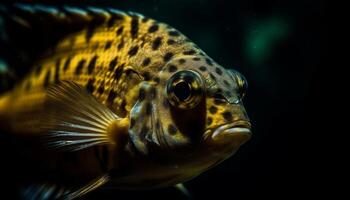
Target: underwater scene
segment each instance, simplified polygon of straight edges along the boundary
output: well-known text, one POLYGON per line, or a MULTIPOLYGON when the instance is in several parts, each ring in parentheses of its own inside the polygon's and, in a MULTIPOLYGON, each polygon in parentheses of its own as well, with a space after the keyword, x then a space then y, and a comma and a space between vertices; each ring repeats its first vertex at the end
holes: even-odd
POLYGON ((4 199, 232 199, 238 200, 264 198, 273 199, 304 198, 312 195, 311 180, 315 180, 316 174, 308 163, 312 161, 318 153, 305 151, 311 147, 308 138, 314 138, 320 131, 319 121, 322 117, 318 100, 322 93, 321 59, 325 48, 326 27, 323 23, 325 5, 324 1, 192 0, 146 0, 142 1, 102 0, 70 1, 66 0, 0 1, 0 120, 1 192, 4 199))

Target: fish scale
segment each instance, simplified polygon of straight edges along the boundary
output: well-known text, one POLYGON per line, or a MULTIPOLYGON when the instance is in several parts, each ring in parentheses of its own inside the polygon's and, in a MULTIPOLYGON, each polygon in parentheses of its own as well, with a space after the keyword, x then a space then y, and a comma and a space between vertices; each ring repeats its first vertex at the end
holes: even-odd
MULTIPOLYGON (((175 29, 168 29, 165 25, 136 14, 129 15, 125 13, 122 14, 118 13, 120 19, 112 24, 107 14, 102 16, 104 23, 95 27, 93 31, 82 30, 67 36, 60 41, 55 47, 53 52, 46 55, 34 65, 33 72, 18 86, 23 89, 17 92, 21 96, 30 93, 34 95, 33 91, 41 92, 40 88, 44 89, 48 86, 47 79, 49 84, 55 83, 55 76, 59 77, 59 81, 66 80, 73 81, 85 87, 86 87, 89 81, 92 81, 92 94, 107 106, 112 106, 113 110, 123 115, 121 110, 126 110, 120 106, 126 106, 130 109, 133 102, 128 103, 129 99, 125 99, 123 91, 133 86, 124 85, 124 87, 120 87, 126 80, 127 76, 121 76, 116 81, 115 72, 122 66, 134 66, 136 71, 141 75, 147 70, 143 70, 143 63, 144 53, 136 51, 134 56, 133 47, 142 48, 142 52, 153 52, 147 57, 152 57, 152 65, 148 66, 147 71, 150 73, 160 71, 156 68, 162 67, 165 63, 162 59, 164 52, 173 50, 166 44, 162 44, 157 51, 148 51, 152 46, 153 39, 161 36, 165 42, 169 36, 163 34, 175 29), (92 73, 88 73, 88 64, 94 56, 98 57, 93 67, 92 73), (119 58, 113 69, 109 71, 111 62, 115 58, 119 58), (64 61, 70 58, 70 62, 67 70, 63 70, 64 61), (115 47, 123 41, 124 46, 116 52, 115 47), (105 49, 105 43, 112 41, 110 49, 105 49), (55 60, 61 60, 58 71, 55 60), (97 93, 97 88, 103 88, 103 94, 97 93), (41 71, 38 75, 36 68, 40 65, 41 71), (123 31, 117 35, 117 31, 123 26, 123 31), (87 40, 86 36, 87 34, 92 34, 87 40), (78 62, 84 62, 81 66, 78 62), (107 98, 113 96, 113 99, 107 98), (30 84, 30 89, 27 88, 30 84)), ((177 45, 183 44, 185 38, 181 37, 177 37, 177 45)), ((101 9, 98 11, 107 13, 109 12, 101 9)), ((175 50, 180 52, 182 48, 175 50)), ((117 72, 123 74, 123 71, 117 72)), ((57 15, 60 15, 58 11, 57 15)), ((189 45, 185 45, 184 48, 189 45)))

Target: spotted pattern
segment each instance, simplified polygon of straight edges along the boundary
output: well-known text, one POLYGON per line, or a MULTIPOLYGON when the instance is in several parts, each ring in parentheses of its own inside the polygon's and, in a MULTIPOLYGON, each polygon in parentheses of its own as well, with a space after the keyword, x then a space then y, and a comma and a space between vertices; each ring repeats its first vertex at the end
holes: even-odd
POLYGON ((96 54, 90 61, 88 65, 88 74, 91 74, 93 71, 95 67, 98 56, 96 54))
POLYGON ((138 51, 139 47, 137 46, 132 47, 129 51, 128 54, 130 57, 131 57, 136 55, 138 51))
POLYGON ((193 55, 197 52, 193 50, 187 50, 189 51, 184 51, 183 54, 186 55, 193 55))
POLYGON ((171 39, 170 38, 167 42, 168 45, 172 45, 175 44, 175 40, 171 39))
POLYGON ((153 33, 157 31, 159 28, 160 27, 156 24, 155 24, 151 26, 150 26, 148 30, 149 33, 153 33))
POLYGON ((109 71, 113 71, 115 68, 118 62, 118 57, 113 58, 110 62, 109 67, 109 71))
POLYGON ((161 37, 157 37, 153 42, 152 44, 152 48, 153 50, 157 50, 160 46, 162 42, 162 38, 161 37))
POLYGON ((215 106, 211 106, 209 109, 209 112, 212 114, 216 114, 217 110, 218 110, 215 106))
POLYGON ((170 65, 168 69, 169 72, 171 73, 177 71, 177 67, 174 65, 170 65))
POLYGON ((165 54, 163 60, 165 61, 163 62, 167 62, 173 57, 173 53, 169 52, 165 54))
POLYGON ((125 26, 122 26, 118 28, 116 32, 116 35, 119 36, 123 33, 124 27, 125 26))
POLYGON ((133 16, 131 22, 131 27, 130 32, 131 36, 133 39, 137 38, 138 35, 139 25, 138 17, 137 16, 133 16))
POLYGON ((227 122, 231 122, 233 119, 232 113, 230 112, 224 112, 222 115, 227 122))
POLYGON ((75 75, 80 75, 81 74, 86 61, 83 59, 81 60, 80 60, 77 66, 75 71, 75 75))
POLYGON ((94 91, 94 87, 93 83, 94 85, 94 80, 92 79, 90 79, 87 84, 86 87, 87 91, 92 94, 94 91))
POLYGON ((205 71, 207 71, 207 68, 204 66, 200 66, 199 69, 204 72, 205 71))
POLYGON ((142 65, 144 67, 149 65, 151 61, 152 60, 148 57, 144 59, 142 65))

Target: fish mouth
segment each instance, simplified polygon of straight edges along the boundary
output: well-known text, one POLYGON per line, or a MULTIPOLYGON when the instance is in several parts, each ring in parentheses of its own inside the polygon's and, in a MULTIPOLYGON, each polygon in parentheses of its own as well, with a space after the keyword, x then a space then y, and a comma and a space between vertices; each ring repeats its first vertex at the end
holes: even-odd
POLYGON ((205 131, 205 138, 209 138, 213 140, 218 141, 225 139, 230 138, 241 143, 245 142, 245 141, 249 140, 252 134, 251 129, 251 123, 248 121, 237 121, 232 123, 219 126, 215 130, 211 129, 205 131))

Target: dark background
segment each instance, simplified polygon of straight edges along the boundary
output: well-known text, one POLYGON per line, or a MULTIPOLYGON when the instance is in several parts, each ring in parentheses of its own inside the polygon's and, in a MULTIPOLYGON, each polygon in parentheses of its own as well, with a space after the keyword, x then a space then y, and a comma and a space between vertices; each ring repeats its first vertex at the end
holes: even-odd
MULTIPOLYGON (((84 6, 89 5, 114 7, 122 10, 138 12, 175 27, 188 37, 217 62, 227 68, 233 68, 241 72, 248 79, 249 87, 245 102, 245 106, 252 122, 254 136, 234 156, 213 169, 190 181, 186 185, 195 199, 215 198, 220 199, 228 198, 237 200, 258 198, 279 199, 314 197, 315 182, 322 182, 322 178, 312 164, 318 156, 317 150, 313 149, 320 127, 318 120, 322 118, 317 97, 321 94, 321 59, 324 54, 326 46, 326 29, 323 19, 323 13, 326 6, 323 1, 299 0, 239 0, 226 1, 220 0, 131 0, 127 1, 99 0, 91 1, 54 1, 58 4, 80 5, 84 6)), ((90 199, 152 199, 186 199, 176 189, 136 192, 129 192, 104 189, 99 189, 83 198, 90 199)), ((326 191, 317 191, 318 195, 322 194, 326 191)))

